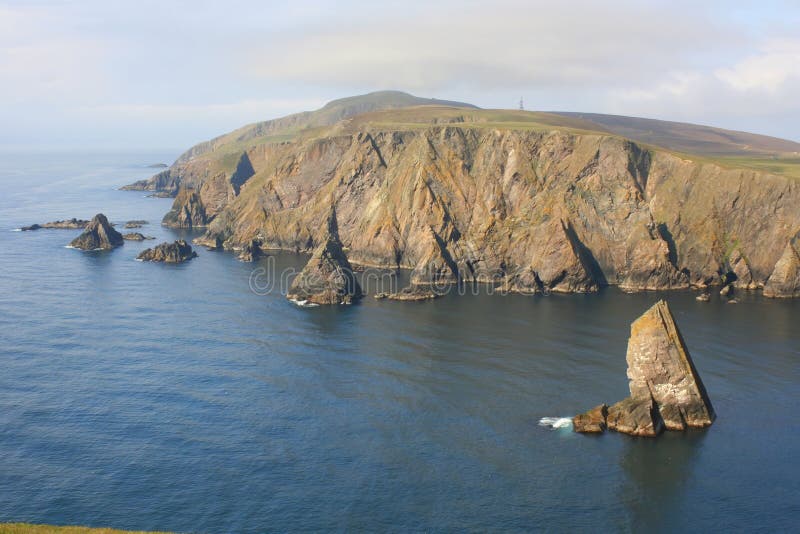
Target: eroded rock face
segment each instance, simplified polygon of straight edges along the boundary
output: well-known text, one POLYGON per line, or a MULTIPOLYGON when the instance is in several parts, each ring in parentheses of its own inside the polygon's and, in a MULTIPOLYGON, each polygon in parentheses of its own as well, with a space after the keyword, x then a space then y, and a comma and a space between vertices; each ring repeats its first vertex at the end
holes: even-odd
MULTIPOLYGON (((609 407, 606 421, 609 429, 637 436, 656 436, 663 430, 681 430, 711 426, 715 418, 715 413, 666 301, 659 301, 632 324, 627 356, 630 397, 609 407)), ((575 431, 582 431, 576 426, 575 431)))
POLYGON ((179 263, 190 260, 198 255, 193 251, 191 246, 185 240, 178 240, 172 243, 164 242, 152 248, 149 248, 141 252, 137 257, 138 260, 154 262, 179 263))
POLYGON ((172 209, 163 217, 162 225, 175 228, 194 228, 207 226, 209 221, 207 217, 205 208, 197 192, 191 189, 182 188, 178 193, 173 203, 172 209))
POLYGON ((800 297, 800 255, 794 243, 789 242, 786 246, 782 255, 776 264, 773 271, 764 287, 763 293, 765 297, 774 298, 795 298, 800 297))
POLYGON ((122 235, 114 229, 104 214, 97 214, 85 227, 84 232, 70 243, 71 247, 84 250, 109 250, 121 246, 124 242, 122 235))
POLYGON ((354 276, 352 267, 345 254, 339 238, 336 212, 333 208, 328 219, 325 238, 316 249, 307 264, 301 272, 294 280, 287 294, 287 298, 294 302, 305 304, 329 305, 336 304, 350 304, 362 296, 362 289, 354 276))

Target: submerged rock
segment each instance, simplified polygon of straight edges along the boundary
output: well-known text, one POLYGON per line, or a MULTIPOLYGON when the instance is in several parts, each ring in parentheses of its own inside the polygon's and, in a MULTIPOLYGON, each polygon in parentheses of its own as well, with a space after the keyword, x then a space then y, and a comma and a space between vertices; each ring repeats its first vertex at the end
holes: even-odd
POLYGON ((121 246, 124 242, 122 235, 114 229, 104 214, 97 214, 86 226, 84 232, 72 241, 69 246, 75 248, 85 250, 109 250, 121 246))
POLYGON ((350 304, 362 296, 362 289, 354 276, 352 267, 344 252, 339 236, 335 209, 333 209, 328 219, 326 232, 323 239, 302 271, 294 280, 287 294, 289 300, 306 304, 350 304))
POLYGON ((630 397, 608 408, 606 422, 609 429, 637 436, 657 436, 663 429, 680 430, 710 426, 715 418, 715 413, 672 315, 666 302, 662 300, 658 302, 632 324, 627 356, 630 397))
POLYGON ((764 286, 763 295, 770 298, 795 298, 800 297, 800 254, 793 243, 789 242, 786 246, 782 255, 776 264, 772 273, 764 286))
POLYGON ((197 253, 193 251, 191 246, 185 240, 178 240, 172 243, 163 242, 155 247, 144 250, 137 257, 138 260, 155 262, 180 263, 191 259, 197 257, 197 253))

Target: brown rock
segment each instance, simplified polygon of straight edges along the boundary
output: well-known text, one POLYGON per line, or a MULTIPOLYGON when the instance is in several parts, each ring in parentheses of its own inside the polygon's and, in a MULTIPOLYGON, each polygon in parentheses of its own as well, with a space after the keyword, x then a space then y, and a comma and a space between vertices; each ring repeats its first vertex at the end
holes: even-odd
POLYGON ((178 263, 190 260, 198 256, 193 250, 191 246, 185 240, 178 240, 173 243, 164 242, 152 248, 149 248, 141 252, 137 257, 137 260, 155 262, 178 263))
POLYGON ((335 208, 333 208, 328 219, 325 239, 317 248, 305 267, 294 280, 288 292, 287 297, 291 301, 304 304, 328 305, 337 304, 350 304, 362 296, 361 288, 353 273, 353 270, 343 250, 338 233, 338 226, 335 208))
POLYGON ((606 421, 608 410, 607 404, 602 404, 585 413, 572 418, 574 432, 584 433, 600 433, 604 432, 607 426, 606 421))
POLYGON ((657 437, 664 429, 664 424, 660 417, 658 409, 652 399, 636 399, 629 397, 608 408, 607 423, 609 429, 634 436, 649 437, 657 437))
POLYGON ((122 235, 124 240, 135 241, 151 240, 156 238, 150 236, 146 236, 140 233, 136 232, 128 233, 122 235))
POLYGON ((189 228, 206 227, 209 221, 207 217, 205 208, 197 192, 191 189, 181 188, 175 198, 171 211, 164 216, 162 223, 165 226, 176 228, 189 228))
POLYGON ((42 229, 83 229, 91 222, 86 220, 71 218, 72 219, 54 221, 41 224, 35 224, 19 228, 23 231, 32 231, 42 229))
POLYGON ((786 246, 782 255, 776 264, 771 275, 764 286, 763 295, 770 298, 795 298, 800 297, 800 254, 794 244, 790 242, 786 246))
POLYGON ((432 286, 423 284, 412 284, 407 287, 395 293, 387 294, 384 298, 400 301, 423 301, 436 299, 441 296, 441 290, 432 286))
POLYGON ((656 436, 663 430, 683 430, 689 427, 699 428, 711 425, 716 417, 703 384, 696 370, 666 301, 658 302, 632 323, 626 359, 628 366, 630 397, 608 408, 607 424, 609 429, 638 436, 656 436))
POLYGON ((97 214, 85 228, 83 233, 72 241, 69 246, 84 250, 109 250, 121 246, 124 242, 122 235, 114 229, 104 214, 97 214))

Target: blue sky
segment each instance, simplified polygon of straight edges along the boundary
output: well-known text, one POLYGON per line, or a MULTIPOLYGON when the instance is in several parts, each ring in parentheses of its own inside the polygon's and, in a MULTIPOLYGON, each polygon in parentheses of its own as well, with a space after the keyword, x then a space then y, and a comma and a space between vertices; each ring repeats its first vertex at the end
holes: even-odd
POLYGON ((422 96, 468 101, 484 107, 514 107, 522 95, 528 109, 601 112, 695 122, 800 140, 800 6, 791 2, 661 2, 605 1, 558 2, 360 2, 166 1, 0 1, 0 148, 182 148, 247 123, 319 107, 330 99, 382 89, 400 89, 422 96))

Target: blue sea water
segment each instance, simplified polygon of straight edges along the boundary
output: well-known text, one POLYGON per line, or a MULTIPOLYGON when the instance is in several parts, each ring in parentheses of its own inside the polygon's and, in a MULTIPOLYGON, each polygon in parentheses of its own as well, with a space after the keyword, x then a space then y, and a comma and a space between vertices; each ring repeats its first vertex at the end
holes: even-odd
POLYGON ((12 231, 19 226, 104 212, 116 224, 133 218, 151 221, 141 231, 163 241, 192 235, 163 228, 158 223, 172 202, 116 188, 154 173, 146 164, 174 159, 175 152, 134 154, 0 153, 0 520, 191 532, 392 531, 792 531, 800 519, 800 328, 800 301, 770 301, 753 294, 740 295, 740 304, 698 303, 690 292, 627 294, 611 289, 589 296, 453 296, 427 303, 386 302, 369 298, 352 307, 303 309, 289 303, 278 291, 260 295, 249 288, 250 273, 261 266, 302 268, 303 257, 283 253, 255 264, 241 263, 228 253, 199 250, 199 258, 178 266, 136 262, 135 255, 153 242, 129 242, 113 252, 85 252, 64 248, 78 230, 12 231), (627 396, 625 351, 630 322, 660 297, 668 299, 719 417, 708 430, 666 434, 658 440, 636 439, 611 433, 595 437, 539 425, 540 418, 568 416, 627 396))

